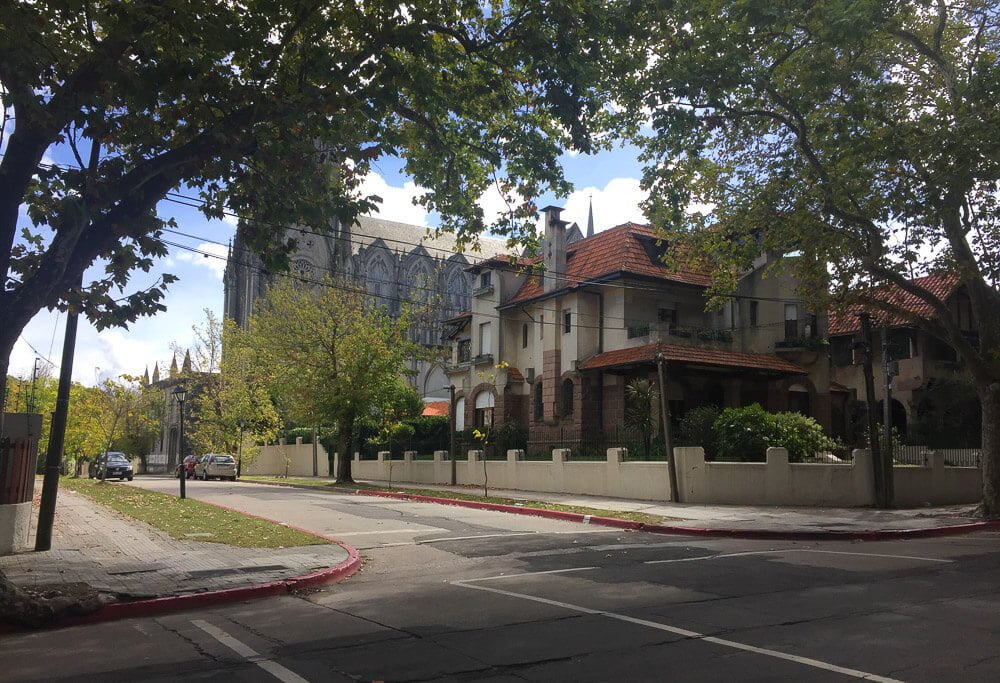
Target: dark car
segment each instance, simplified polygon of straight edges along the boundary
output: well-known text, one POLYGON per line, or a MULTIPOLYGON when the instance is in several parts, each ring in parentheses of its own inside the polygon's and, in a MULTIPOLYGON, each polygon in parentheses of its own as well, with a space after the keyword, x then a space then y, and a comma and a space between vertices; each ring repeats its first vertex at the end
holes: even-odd
POLYGON ((132 481, 134 477, 134 473, 132 465, 124 453, 118 452, 108 452, 98 456, 92 460, 89 466, 89 478, 108 479, 116 478, 120 480, 127 480, 132 481))
MULTIPOLYGON (((195 469, 201 458, 199 456, 189 455, 184 458, 183 463, 185 471, 185 479, 191 479, 195 478, 195 469)), ((181 465, 177 465, 175 468, 175 478, 180 478, 181 465)))

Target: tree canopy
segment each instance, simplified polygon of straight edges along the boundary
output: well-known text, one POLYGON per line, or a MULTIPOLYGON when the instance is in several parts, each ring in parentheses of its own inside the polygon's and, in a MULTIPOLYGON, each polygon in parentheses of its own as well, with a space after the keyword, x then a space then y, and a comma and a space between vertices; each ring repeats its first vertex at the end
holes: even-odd
POLYGON ((408 339, 409 317, 406 313, 395 319, 372 303, 353 282, 329 279, 318 284, 308 285, 280 277, 270 288, 251 319, 249 332, 243 338, 249 353, 283 413, 299 424, 333 426, 338 430, 340 460, 337 478, 342 481, 351 481, 350 464, 354 448, 355 429, 362 422, 382 421, 377 416, 391 416, 398 412, 401 395, 407 395, 404 378, 408 360, 421 353, 421 349, 408 339))
POLYGON ((535 211, 529 200, 549 190, 567 191, 557 158, 567 146, 586 151, 596 145, 589 129, 601 113, 594 59, 604 49, 600 30, 605 4, 596 0, 488 2, 330 3, 313 0, 252 0, 234 4, 202 0, 72 0, 38 3, 21 0, 0 6, 0 96, 4 105, 0 173, 0 369, 4 373, 15 339, 32 316, 42 308, 69 307, 80 310, 98 327, 121 325, 162 309, 163 290, 174 278, 164 272, 152 287, 127 293, 130 273, 150 270, 166 250, 162 238, 175 224, 156 207, 171 192, 193 193, 206 216, 219 218, 227 211, 254 220, 247 237, 272 265, 280 265, 290 246, 281 242, 282 227, 295 223, 329 231, 333 217, 347 222, 378 199, 358 196, 359 182, 383 154, 403 157, 407 172, 427 191, 421 202, 443 216, 443 226, 470 238, 485 228, 477 198, 494 183, 510 201, 512 210, 501 230, 516 236, 535 211), (104 270, 97 280, 81 284, 82 272, 96 261, 104 270), (65 165, 47 162, 57 150, 73 160, 65 165))
POLYGON ((646 4, 638 11, 635 38, 618 62, 615 84, 621 122, 645 144, 645 185, 651 190, 647 213, 671 238, 696 245, 683 253, 701 254, 716 273, 717 294, 734 292, 735 282, 761 250, 780 255, 802 282, 801 294, 822 306, 860 302, 911 321, 956 348, 977 382, 983 410, 984 501, 987 514, 1000 515, 1000 317, 1000 126, 1000 15, 994 2, 980 0, 862 1, 848 3, 745 0, 679 0, 671 4, 646 4), (939 296, 911 281, 914 276, 942 272, 956 274, 970 301, 980 337, 970 338, 939 296), (890 286, 928 304, 932 314, 921 318, 878 293, 890 286))

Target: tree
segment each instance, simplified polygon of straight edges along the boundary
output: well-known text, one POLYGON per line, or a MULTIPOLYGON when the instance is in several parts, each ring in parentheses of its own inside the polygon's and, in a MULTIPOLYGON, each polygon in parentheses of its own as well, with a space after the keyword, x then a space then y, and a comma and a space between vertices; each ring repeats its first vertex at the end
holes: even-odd
POLYGON ((0 376, 5 376, 13 344, 28 321, 42 308, 72 308, 85 314, 98 328, 120 325, 163 309, 163 291, 175 278, 163 272, 151 286, 124 295, 134 270, 150 271, 166 251, 162 236, 175 225, 158 207, 177 192, 190 193, 207 217, 222 218, 225 210, 254 220, 246 235, 270 268, 281 268, 292 245, 282 241, 282 227, 293 223, 329 231, 333 217, 345 222, 376 205, 378 197, 359 197, 358 186, 373 164, 386 154, 405 158, 406 170, 426 192, 421 203, 443 216, 444 226, 470 238, 485 228, 478 199, 486 189, 497 185, 512 207, 503 226, 512 236, 531 226, 535 210, 529 199, 550 190, 569 191, 557 160, 564 147, 592 150, 591 123, 601 115, 594 59, 604 45, 599 39, 604 4, 595 0, 549 3, 538 0, 491 3, 448 2, 333 4, 311 0, 253 0, 241 4, 204 0, 69 0, 55 4, 18 1, 0 6, 0 96, 3 106, 0 176, 0 376), (96 262, 103 271, 93 282, 83 283, 83 271, 96 262), (48 164, 46 155, 72 157, 71 164, 48 164))
POLYGON ((250 322, 248 345, 282 412, 300 424, 333 424, 338 432, 339 465, 336 477, 340 481, 351 481, 351 458, 354 451, 354 433, 359 421, 388 411, 398 398, 407 360, 420 352, 419 347, 408 340, 409 319, 406 313, 395 319, 369 301, 351 282, 329 279, 313 287, 281 277, 269 289, 250 322))
POLYGON ((908 321, 956 348, 975 383, 982 408, 983 514, 1000 515, 1000 316, 1000 119, 1000 24, 994 3, 980 0, 824 3, 680 0, 669 5, 645 5, 637 14, 638 33, 617 62, 617 101, 628 104, 619 121, 633 134, 648 122, 654 131, 644 137, 649 214, 670 239, 693 246, 678 253, 697 255, 715 270, 715 293, 723 299, 761 251, 786 256, 781 263, 801 279, 801 294, 817 305, 861 304, 908 321), (978 342, 964 334, 960 322, 938 295, 911 281, 913 276, 937 272, 954 273, 968 296, 979 333, 978 342), (933 313, 922 317, 877 293, 890 288, 927 305, 933 313), (689 213, 692 203, 704 208, 689 213))
POLYGON ((655 386, 649 379, 640 378, 630 381, 625 388, 626 407, 624 415, 624 424, 626 428, 636 433, 640 438, 643 445, 645 457, 649 459, 651 450, 653 433, 655 432, 657 420, 654 410, 659 403, 659 392, 655 386))

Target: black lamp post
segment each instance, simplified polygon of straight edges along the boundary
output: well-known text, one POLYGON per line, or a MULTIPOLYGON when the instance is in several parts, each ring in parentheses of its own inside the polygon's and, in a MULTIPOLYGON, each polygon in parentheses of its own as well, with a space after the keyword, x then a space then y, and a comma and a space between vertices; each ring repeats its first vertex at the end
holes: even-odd
POLYGON ((185 500, 186 496, 185 484, 186 482, 186 470, 183 453, 184 449, 184 404, 186 396, 186 391, 183 386, 179 385, 172 391, 172 396, 179 406, 180 424, 178 446, 179 474, 180 498, 185 500))

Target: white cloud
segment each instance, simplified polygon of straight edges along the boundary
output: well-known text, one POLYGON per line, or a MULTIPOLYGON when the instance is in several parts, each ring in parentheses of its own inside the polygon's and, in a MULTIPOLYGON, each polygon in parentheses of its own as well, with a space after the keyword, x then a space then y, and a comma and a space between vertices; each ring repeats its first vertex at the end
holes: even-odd
POLYGON ((482 209, 484 214, 484 220, 487 225, 494 223, 501 215, 509 212, 512 207, 508 203, 500 192, 496 185, 492 184, 488 190, 481 195, 477 202, 482 209))
POLYGON ((205 242, 199 244, 194 248, 198 251, 189 251, 183 250, 178 252, 175 257, 177 261, 186 262, 206 267, 214 274, 217 279, 221 280, 224 274, 228 249, 225 245, 205 242))
POLYGON ((589 205, 592 197, 594 216, 595 232, 599 232, 629 221, 642 224, 647 222, 639 204, 646 198, 648 193, 641 189, 639 179, 630 177, 612 178, 603 188, 585 187, 576 190, 561 204, 564 208, 561 219, 578 223, 582 232, 586 235, 589 205))
POLYGON ((375 195, 383 199, 376 214, 379 218, 422 226, 428 226, 428 215, 422 206, 413 204, 413 200, 419 195, 423 194, 424 190, 411 181, 407 181, 401 188, 389 185, 382 176, 376 173, 369 173, 362 182, 360 190, 363 196, 375 195))

